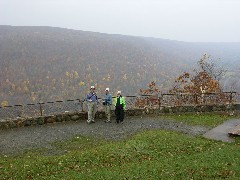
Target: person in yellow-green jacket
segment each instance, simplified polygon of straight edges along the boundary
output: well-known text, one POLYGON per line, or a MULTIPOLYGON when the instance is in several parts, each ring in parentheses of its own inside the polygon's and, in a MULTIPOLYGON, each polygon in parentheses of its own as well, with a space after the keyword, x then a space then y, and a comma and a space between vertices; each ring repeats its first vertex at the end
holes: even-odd
POLYGON ((122 91, 118 91, 117 94, 117 96, 114 100, 115 109, 116 121, 118 123, 123 123, 124 115, 124 111, 126 108, 126 102, 124 97, 122 97, 121 92, 122 91))

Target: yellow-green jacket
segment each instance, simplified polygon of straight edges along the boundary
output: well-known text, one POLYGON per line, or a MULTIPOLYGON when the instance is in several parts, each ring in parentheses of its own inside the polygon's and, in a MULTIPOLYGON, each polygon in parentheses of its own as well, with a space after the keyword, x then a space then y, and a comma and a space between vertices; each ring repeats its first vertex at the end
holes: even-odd
MULTIPOLYGON (((123 108, 126 109, 126 102, 124 97, 120 96, 119 99, 120 97, 120 105, 123 105, 123 108)), ((119 97, 117 97, 115 98, 114 99, 114 106, 118 105, 117 104, 117 99, 119 97)))

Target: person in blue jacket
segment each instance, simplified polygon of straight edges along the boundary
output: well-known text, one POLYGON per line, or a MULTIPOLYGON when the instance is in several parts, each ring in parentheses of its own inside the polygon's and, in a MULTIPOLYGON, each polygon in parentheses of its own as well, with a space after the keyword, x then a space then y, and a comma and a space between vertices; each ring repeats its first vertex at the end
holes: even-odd
POLYGON ((111 110, 112 100, 112 96, 109 92, 109 88, 106 88, 105 91, 105 98, 103 100, 103 104, 105 108, 105 113, 107 118, 108 119, 104 121, 107 123, 111 123, 111 110))
POLYGON ((90 91, 89 95, 88 93, 86 98, 88 109, 88 118, 87 122, 88 124, 92 123, 96 123, 95 122, 94 120, 97 109, 98 98, 96 93, 95 92, 95 87, 93 86, 91 86, 90 91))

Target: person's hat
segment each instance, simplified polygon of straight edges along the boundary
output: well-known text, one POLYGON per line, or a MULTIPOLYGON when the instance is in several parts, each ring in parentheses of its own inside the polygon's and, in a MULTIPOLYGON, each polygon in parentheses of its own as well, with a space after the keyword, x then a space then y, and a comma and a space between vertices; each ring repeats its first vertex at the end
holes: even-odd
POLYGON ((121 91, 118 91, 117 94, 121 94, 121 91))
POLYGON ((90 89, 95 89, 94 85, 93 87, 92 85, 90 89))
POLYGON ((109 88, 106 88, 105 91, 109 91, 109 88))

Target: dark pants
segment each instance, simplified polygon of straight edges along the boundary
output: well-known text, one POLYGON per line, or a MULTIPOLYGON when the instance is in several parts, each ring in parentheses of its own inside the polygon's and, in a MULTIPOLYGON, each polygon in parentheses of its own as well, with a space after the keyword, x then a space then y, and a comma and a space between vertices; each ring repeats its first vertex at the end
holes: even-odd
POLYGON ((122 122, 124 118, 124 111, 123 107, 116 107, 115 111, 116 119, 117 123, 122 122))

